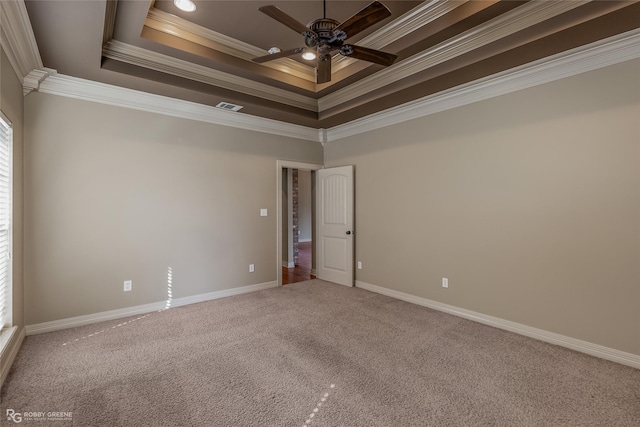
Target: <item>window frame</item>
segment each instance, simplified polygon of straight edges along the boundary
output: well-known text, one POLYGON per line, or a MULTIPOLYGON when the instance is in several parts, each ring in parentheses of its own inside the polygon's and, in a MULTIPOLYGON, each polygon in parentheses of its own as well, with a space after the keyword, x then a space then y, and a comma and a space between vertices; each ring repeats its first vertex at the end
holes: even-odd
MULTIPOLYGON (((6 145, 6 164, 8 168, 6 182, 7 189, 6 224, 6 240, 7 244, 6 255, 3 260, 0 252, 0 270, 2 267, 2 263, 6 261, 6 278, 4 282, 0 282, 0 289, 5 286, 4 293, 4 301, 0 301, 3 306, 0 306, 0 331, 11 328, 13 324, 12 313, 12 293, 13 289, 12 272, 13 226, 13 126, 11 120, 0 110, 0 126, 6 129, 7 138, 6 145)), ((0 140, 0 144, 4 143, 0 140)))

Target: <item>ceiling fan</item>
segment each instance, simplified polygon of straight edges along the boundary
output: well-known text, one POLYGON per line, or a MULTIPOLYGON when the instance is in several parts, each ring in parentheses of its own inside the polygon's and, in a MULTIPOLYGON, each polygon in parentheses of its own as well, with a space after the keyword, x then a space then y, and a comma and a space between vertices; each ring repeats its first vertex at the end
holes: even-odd
POLYGON ((375 1, 342 23, 326 17, 326 0, 323 0, 323 17, 304 25, 275 6, 271 5, 260 7, 260 11, 304 36, 305 46, 258 57, 252 60, 258 64, 280 58, 288 57, 315 49, 317 61, 316 72, 316 80, 318 84, 330 82, 331 78, 331 62, 332 52, 337 50, 341 55, 387 66, 391 65, 397 59, 396 55, 360 46, 343 43, 349 38, 390 16, 391 12, 382 3, 375 1))

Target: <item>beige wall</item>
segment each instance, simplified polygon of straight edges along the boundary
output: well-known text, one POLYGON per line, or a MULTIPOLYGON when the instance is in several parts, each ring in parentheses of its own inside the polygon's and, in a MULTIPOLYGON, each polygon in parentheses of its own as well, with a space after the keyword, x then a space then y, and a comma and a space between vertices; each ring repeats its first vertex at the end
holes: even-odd
MULTIPOLYGON (((640 355, 640 90, 640 61, 633 61, 327 144, 324 153, 326 166, 356 164, 357 258, 365 264, 356 279, 640 355), (449 277, 450 289, 440 288, 441 277, 449 277)), ((173 298, 276 280, 275 262, 276 240, 276 158, 322 164, 323 150, 319 144, 35 93, 25 98, 24 221, 25 323, 22 319, 22 278, 14 276, 14 313, 21 324, 33 324, 167 299, 167 267, 173 268, 173 298), (134 290, 124 294, 121 282, 132 279, 134 290), (259 217, 259 208, 269 208, 268 218, 259 217), (256 263, 256 273, 248 273, 248 263, 256 263)), ((2 111, 22 115, 21 86, 2 56, 2 111)), ((16 168, 21 166, 21 129, 17 133, 16 168)), ((20 176, 16 178, 16 193, 21 200, 20 176)), ((23 212, 18 200, 15 212, 23 212)))
POLYGON ((640 61, 636 60, 330 143, 325 146, 325 163, 328 167, 354 163, 356 172, 356 198, 357 260, 363 261, 364 269, 357 272, 357 280, 640 355, 640 77, 640 61), (449 289, 441 288, 441 277, 449 277, 449 289))
POLYGON ((168 267, 173 269, 173 298, 177 298, 276 280, 276 159, 321 163, 324 155, 320 144, 38 93, 25 98, 25 268, 26 324, 32 324, 166 300, 168 267), (123 280, 133 280, 133 292, 123 292, 123 280), (269 210, 269 217, 259 217, 261 207, 269 210), (250 262, 256 265, 255 273, 247 272, 250 262))
MULTIPOLYGON (((0 108, 12 123, 13 131, 13 231, 12 276, 12 324, 22 330, 25 325, 24 319, 23 264, 23 143, 23 98, 21 81, 14 71, 4 51, 0 47, 0 108)), ((0 373, 6 374, 8 359, 3 358, 0 367, 0 373)), ((9 349, 13 348, 18 340, 14 339, 13 343, 9 343, 9 349)))

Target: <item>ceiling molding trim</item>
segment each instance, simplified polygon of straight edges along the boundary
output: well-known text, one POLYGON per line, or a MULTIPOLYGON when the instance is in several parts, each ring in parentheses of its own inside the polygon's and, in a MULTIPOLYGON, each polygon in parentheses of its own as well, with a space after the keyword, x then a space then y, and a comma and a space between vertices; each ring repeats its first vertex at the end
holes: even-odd
POLYGON ((58 72, 55 70, 43 67, 42 69, 35 69, 30 72, 24 77, 23 82, 23 96, 27 95, 33 91, 39 91, 40 83, 52 75, 54 75, 58 72))
POLYGON ((319 133, 317 129, 220 109, 210 106, 130 89, 59 74, 50 76, 40 83, 39 92, 93 102, 154 113, 254 131, 317 142, 319 142, 319 133))
POLYGON ((48 76, 39 85, 40 92, 188 119, 317 142, 331 142, 355 135, 480 101, 633 59, 640 58, 640 29, 632 31, 546 58, 482 79, 344 124, 327 129, 317 129, 239 113, 234 113, 195 103, 58 74, 48 76))
POLYGON ((41 69, 43 65, 24 0, 15 0, 13 1, 0 1, 0 43, 6 54, 12 67, 20 79, 24 79, 33 69, 41 69))
MULTIPOLYGON (((147 14, 145 25, 156 30, 176 36, 230 55, 250 61, 256 57, 263 56, 266 52, 262 49, 183 19, 158 9, 152 7, 147 14)), ((313 68, 288 58, 283 58, 273 63, 265 63, 261 65, 311 81, 315 82, 315 72, 313 68)))
POLYGON ((411 102, 341 125, 327 129, 327 141, 331 142, 355 135, 444 111, 520 90, 634 59, 640 58, 640 28, 603 40, 527 64, 411 102))
POLYGON ((375 32, 362 39, 359 43, 374 48, 381 48, 390 44, 417 30, 450 12, 468 2, 470 0, 431 0, 421 4, 412 10, 404 14, 384 27, 383 29, 375 32))
MULTIPOLYGON (((431 0, 421 4, 383 27, 383 28, 367 36, 358 42, 358 44, 364 46, 375 49, 381 49, 417 30, 450 12, 464 4, 470 0, 448 0, 444 1, 440 0, 431 0)), ((334 71, 338 71, 356 62, 356 60, 344 56, 338 55, 333 63, 333 67, 334 71)))
POLYGON ((112 39, 114 31, 116 18, 117 4, 118 0, 106 0, 105 9, 105 22, 103 30, 103 38, 102 40, 103 44, 112 39))
POLYGON ((170 34, 178 35, 175 30, 190 33, 212 41, 220 45, 218 50, 225 53, 247 59, 251 59, 255 55, 262 55, 264 51, 250 44, 246 43, 210 29, 206 28, 153 7, 148 12, 145 24, 159 30, 167 29, 165 30, 174 29, 170 34), (157 22, 157 25, 148 25, 152 22, 157 22))
MULTIPOLYGON (((147 14, 145 25, 160 31, 187 39, 191 41, 249 61, 254 58, 265 54, 265 50, 193 23, 158 9, 152 7, 147 14)), ((380 49, 428 24, 434 20, 450 12, 470 0, 431 0, 420 5, 359 41, 359 44, 376 49, 380 49)), ((261 65, 315 82, 315 69, 289 58, 281 58, 261 65)), ((333 60, 334 73, 353 64, 356 60, 336 54, 333 60)), ((162 62, 149 62, 147 68, 156 69, 155 66, 162 66, 162 62)))
POLYGON ((582 5, 589 2, 587 0, 554 2, 550 1, 532 1, 511 11, 501 15, 479 26, 464 32, 452 39, 441 43, 428 50, 415 55, 386 68, 347 87, 327 95, 319 100, 319 110, 324 111, 403 79, 429 68, 484 46, 582 5))
POLYGON ((166 55, 155 52, 116 40, 111 40, 103 46, 102 55, 108 58, 168 74, 250 95, 315 112, 318 112, 318 101, 315 99, 227 73, 166 55))

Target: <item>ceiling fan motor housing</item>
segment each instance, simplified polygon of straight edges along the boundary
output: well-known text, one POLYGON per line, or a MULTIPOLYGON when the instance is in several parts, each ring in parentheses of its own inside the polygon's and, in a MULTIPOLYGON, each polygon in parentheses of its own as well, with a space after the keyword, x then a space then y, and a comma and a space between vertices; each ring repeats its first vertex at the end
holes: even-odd
POLYGON ((342 45, 347 36, 345 32, 339 30, 337 31, 333 31, 341 24, 337 21, 329 18, 321 18, 313 21, 306 26, 311 30, 311 31, 305 35, 305 44, 309 47, 316 47, 318 44, 327 45, 333 48, 336 48, 342 45))

